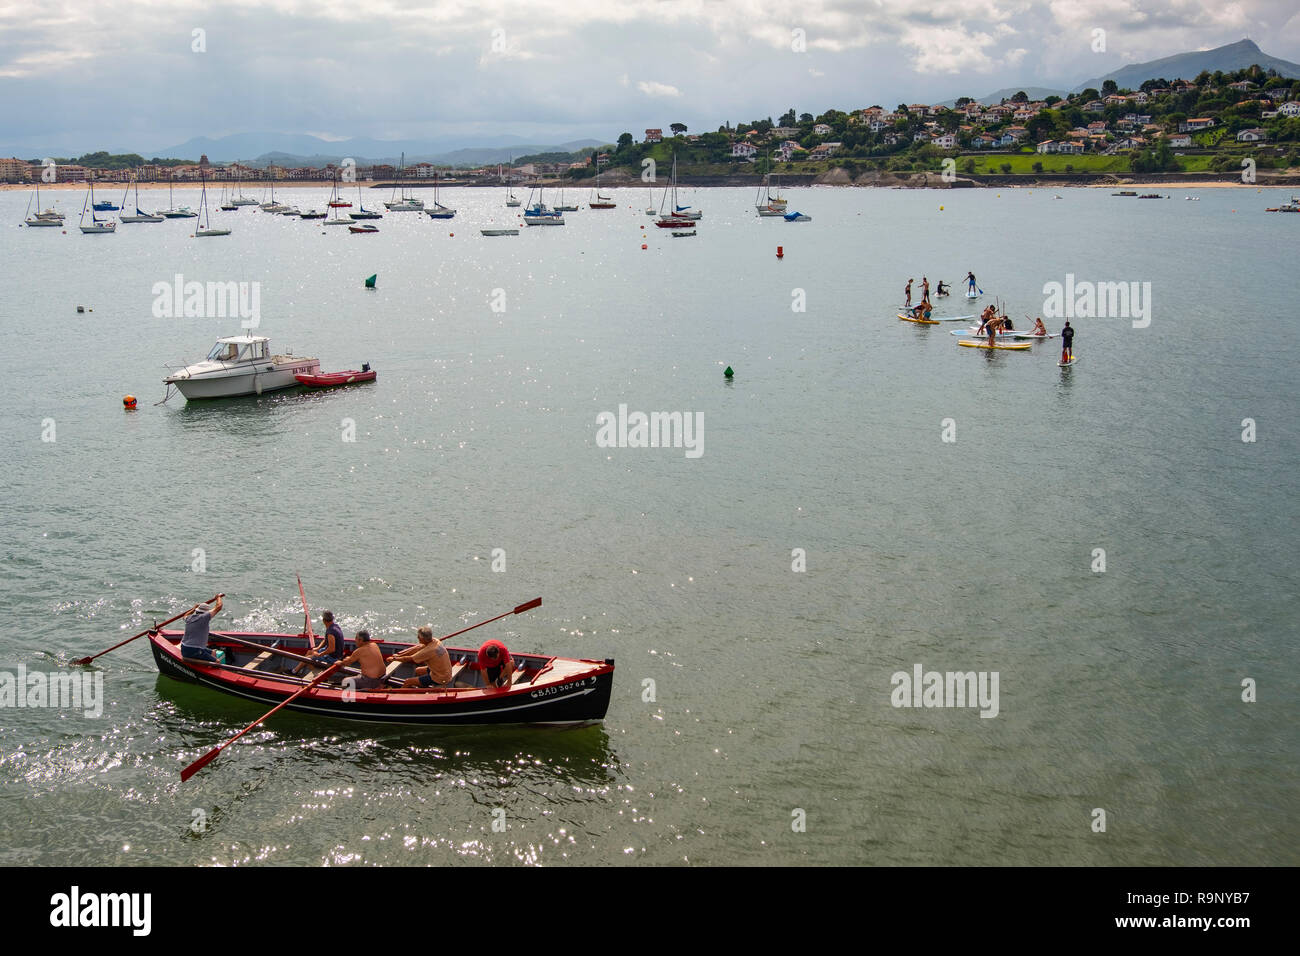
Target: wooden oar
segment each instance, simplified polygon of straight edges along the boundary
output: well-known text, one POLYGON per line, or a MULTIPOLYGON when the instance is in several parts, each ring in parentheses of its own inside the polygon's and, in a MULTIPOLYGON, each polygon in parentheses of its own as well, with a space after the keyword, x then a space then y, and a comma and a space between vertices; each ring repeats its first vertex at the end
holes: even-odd
POLYGON ((309 646, 313 654, 316 650, 316 640, 311 628, 310 614, 305 596, 305 592, 301 581, 300 574, 297 579, 304 611, 305 619, 305 632, 309 639, 309 646))
MULTIPOLYGON (((212 637, 226 642, 238 644, 253 649, 286 657, 305 663, 313 664, 317 666, 325 666, 318 663, 314 658, 286 650, 241 639, 230 634, 212 633, 212 637)), ((345 672, 359 675, 363 673, 358 667, 344 667, 345 672)), ((296 671, 294 675, 278 675, 281 676, 296 676, 296 671)))
MULTIPOLYGON (((150 628, 135 635, 95 655, 78 659, 70 662, 70 666, 82 666, 87 665, 96 658, 120 647, 140 637, 161 629, 163 627, 190 614, 194 609, 201 606, 197 604, 161 624, 156 624, 150 628)), ((207 603, 214 603, 220 595, 214 595, 207 603)))
POLYGON ((221 751, 251 730, 268 719, 275 713, 322 681, 341 665, 336 662, 298 691, 291 695, 260 718, 240 732, 185 768, 181 773, 182 782, 186 781, 215 758, 221 751))
POLYGON ((492 618, 485 620, 443 637, 438 640, 445 641, 450 638, 455 637, 466 632, 513 614, 518 614, 537 607, 541 606, 543 598, 539 597, 508 611, 503 613, 492 618))

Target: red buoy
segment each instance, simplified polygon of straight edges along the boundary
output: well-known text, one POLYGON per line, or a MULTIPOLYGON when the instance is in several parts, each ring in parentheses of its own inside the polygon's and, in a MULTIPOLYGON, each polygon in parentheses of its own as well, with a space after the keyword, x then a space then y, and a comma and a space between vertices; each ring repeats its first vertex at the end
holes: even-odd
POLYGON ((778 245, 776 254, 778 259, 783 258, 783 247, 778 245))

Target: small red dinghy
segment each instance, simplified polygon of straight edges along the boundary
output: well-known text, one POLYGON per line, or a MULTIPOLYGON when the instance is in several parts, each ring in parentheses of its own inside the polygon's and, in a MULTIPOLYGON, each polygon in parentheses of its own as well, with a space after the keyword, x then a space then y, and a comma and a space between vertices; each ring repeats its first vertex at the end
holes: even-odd
POLYGON ((295 375, 296 380, 301 384, 310 388, 330 388, 375 381, 378 373, 370 369, 369 363, 363 365, 361 370, 348 370, 339 372, 295 375))

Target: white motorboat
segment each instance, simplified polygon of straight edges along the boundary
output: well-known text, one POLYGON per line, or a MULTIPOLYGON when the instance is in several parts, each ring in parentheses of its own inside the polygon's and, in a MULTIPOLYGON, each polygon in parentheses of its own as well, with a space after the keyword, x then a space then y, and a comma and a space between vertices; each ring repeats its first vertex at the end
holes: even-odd
POLYGON ((319 375, 320 363, 317 357, 295 357, 292 353, 271 355, 267 336, 238 335, 220 338, 203 361, 187 366, 164 379, 165 384, 175 386, 187 400, 214 399, 260 394, 297 386, 296 375, 319 375))

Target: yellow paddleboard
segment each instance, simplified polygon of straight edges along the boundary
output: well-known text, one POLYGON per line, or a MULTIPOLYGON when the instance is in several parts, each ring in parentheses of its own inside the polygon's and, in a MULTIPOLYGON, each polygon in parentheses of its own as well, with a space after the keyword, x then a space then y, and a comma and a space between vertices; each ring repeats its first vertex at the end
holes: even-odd
POLYGON ((901 320, 911 322, 918 324, 940 324, 940 322, 936 320, 928 320, 921 318, 916 318, 902 314, 897 314, 897 317, 901 320))
POLYGON ((978 341, 961 339, 957 342, 959 346, 975 348, 1003 350, 1026 350, 1032 347, 1032 343, 1027 342, 1023 343, 1005 344, 990 344, 984 341, 978 341))

